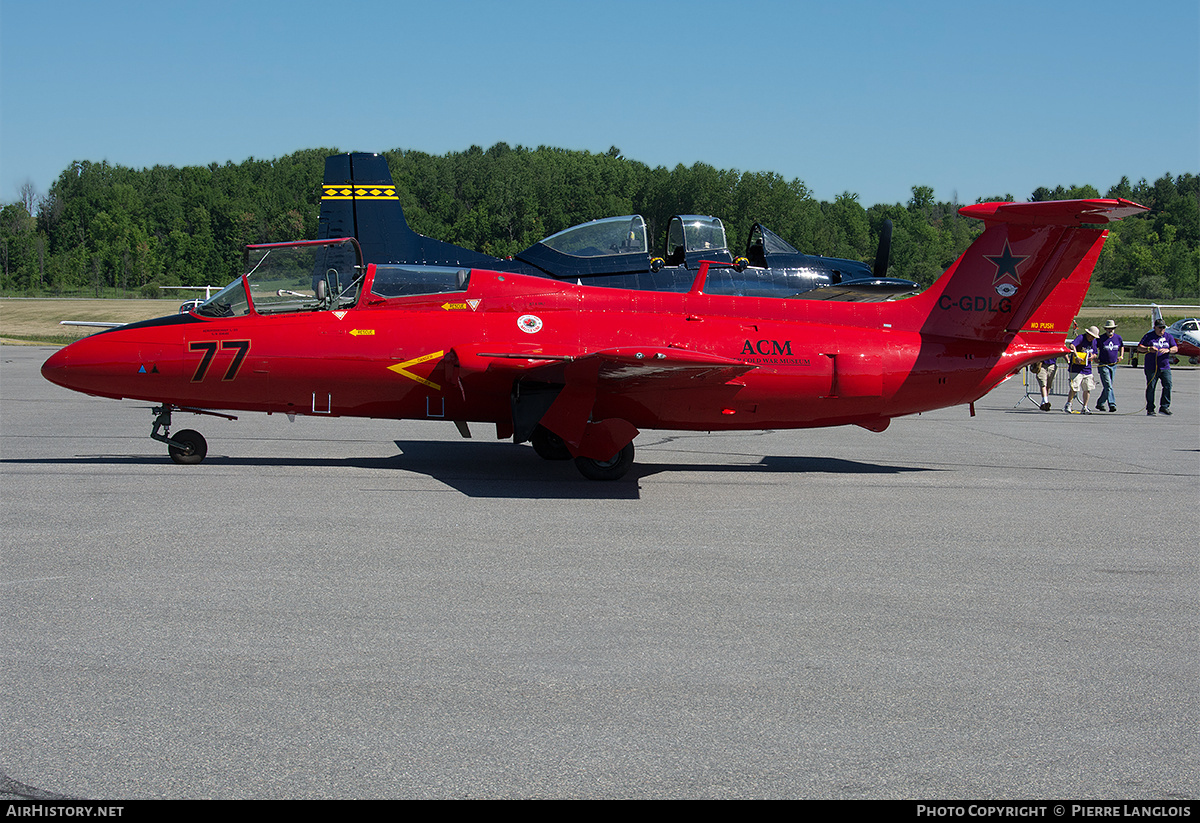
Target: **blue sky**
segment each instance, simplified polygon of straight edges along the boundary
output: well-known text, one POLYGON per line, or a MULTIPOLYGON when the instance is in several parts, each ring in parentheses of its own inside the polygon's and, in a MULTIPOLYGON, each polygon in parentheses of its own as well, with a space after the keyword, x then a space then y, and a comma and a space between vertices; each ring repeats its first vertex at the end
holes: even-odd
POLYGON ((1103 192, 1122 177, 1155 179, 1165 173, 1200 173, 1200 4, 1193 0, 1146 3, 1057 0, 995 2, 805 2, 801 0, 538 2, 373 2, 366 0, 87 2, 0 0, 0 202, 15 201, 24 182, 42 194, 75 159, 135 166, 204 164, 279 156, 312 147, 375 152, 399 147, 438 154, 501 142, 603 152, 615 144, 627 158, 658 167, 705 162, 718 168, 772 172, 802 180, 819 200, 852 191, 863 204, 907 202, 914 185, 932 186, 936 199, 964 202, 1008 192, 1023 200, 1038 186, 1093 184, 1103 192))

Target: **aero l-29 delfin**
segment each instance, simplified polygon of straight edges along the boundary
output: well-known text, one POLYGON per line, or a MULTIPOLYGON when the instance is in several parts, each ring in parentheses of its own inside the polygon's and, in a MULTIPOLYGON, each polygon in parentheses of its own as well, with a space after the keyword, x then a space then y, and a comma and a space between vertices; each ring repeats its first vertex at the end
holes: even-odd
POLYGON ((1102 224, 1147 210, 1127 200, 1095 199, 1053 202, 977 204, 959 211, 984 222, 985 230, 933 286, 916 296, 880 302, 809 298, 810 291, 781 296, 769 289, 727 294, 719 286, 732 266, 726 261, 701 261, 684 291, 602 287, 464 264, 365 263, 355 238, 249 246, 245 274, 193 311, 104 331, 65 347, 46 360, 41 372, 53 383, 93 395, 157 403, 151 437, 164 443, 176 463, 199 463, 207 454, 206 440, 192 429, 170 433, 173 412, 257 411, 270 413, 452 421, 466 437, 471 423, 494 425, 498 437, 531 444, 546 459, 573 459, 585 477, 618 479, 631 467, 639 429, 714 431, 823 427, 853 424, 881 433, 894 417, 973 402, 1026 364, 1067 352, 1064 338, 1082 302, 1107 233, 1102 224))

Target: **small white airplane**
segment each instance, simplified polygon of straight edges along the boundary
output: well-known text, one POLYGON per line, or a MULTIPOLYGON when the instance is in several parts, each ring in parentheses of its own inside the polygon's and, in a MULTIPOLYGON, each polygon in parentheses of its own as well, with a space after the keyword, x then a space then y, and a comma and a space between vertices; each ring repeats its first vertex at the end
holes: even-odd
MULTIPOLYGON (((1188 358, 1188 362, 1193 365, 1200 364, 1200 319, 1193 317, 1179 320, 1167 327, 1167 331, 1177 342, 1180 355, 1188 358)), ((1200 311, 1200 306, 1192 305, 1161 305, 1153 304, 1109 304, 1115 308, 1150 308, 1153 324, 1163 319, 1162 309, 1200 311)), ((1136 350, 1136 343, 1132 344, 1127 342, 1125 348, 1136 350)), ((1131 364, 1137 365, 1136 354, 1131 364)))

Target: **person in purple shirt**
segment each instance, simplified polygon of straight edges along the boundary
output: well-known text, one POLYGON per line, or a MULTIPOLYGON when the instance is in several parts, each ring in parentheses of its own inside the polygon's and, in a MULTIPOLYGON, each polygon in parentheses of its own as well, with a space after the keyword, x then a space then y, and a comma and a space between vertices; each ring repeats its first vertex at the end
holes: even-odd
POLYGON ((1096 407, 1097 411, 1102 411, 1107 407, 1108 412, 1116 412, 1114 387, 1115 367, 1123 358, 1123 340, 1115 331, 1117 324, 1111 319, 1105 323, 1104 330, 1097 340, 1098 349, 1097 368, 1101 384, 1101 392, 1096 407))
POLYGON ((1144 369, 1147 381, 1146 396, 1147 416, 1156 416, 1154 399, 1156 383, 1162 385, 1158 413, 1170 416, 1172 381, 1170 366, 1171 355, 1178 352, 1177 341, 1165 331, 1166 327, 1165 321, 1160 318, 1155 321, 1153 331, 1147 333, 1138 344, 1137 351, 1147 353, 1144 369))
POLYGON ((1068 354, 1069 372, 1071 378, 1069 396, 1063 411, 1071 414, 1071 403, 1078 393, 1081 399, 1083 415, 1091 413, 1088 403, 1090 393, 1094 387, 1092 376, 1092 366, 1097 356, 1097 341, 1100 331, 1093 325, 1071 343, 1072 351, 1068 354))

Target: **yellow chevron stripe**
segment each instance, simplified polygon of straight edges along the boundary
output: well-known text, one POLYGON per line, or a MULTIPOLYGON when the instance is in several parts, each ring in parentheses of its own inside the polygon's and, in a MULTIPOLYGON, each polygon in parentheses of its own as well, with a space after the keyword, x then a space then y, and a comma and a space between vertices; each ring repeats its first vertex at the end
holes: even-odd
POLYGON ((340 185, 323 185, 322 200, 350 200, 354 199, 367 200, 399 200, 394 186, 353 186, 346 184, 340 185))

